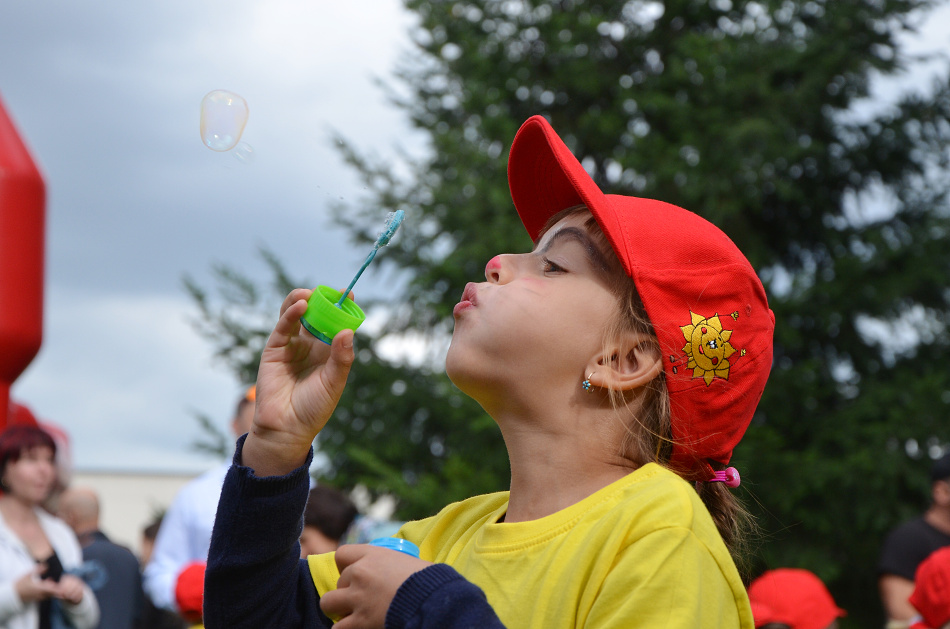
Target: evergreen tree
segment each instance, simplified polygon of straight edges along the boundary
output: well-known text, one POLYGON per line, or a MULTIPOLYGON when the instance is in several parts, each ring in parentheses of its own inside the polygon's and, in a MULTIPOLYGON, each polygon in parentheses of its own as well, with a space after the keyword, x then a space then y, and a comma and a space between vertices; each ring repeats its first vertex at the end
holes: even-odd
MULTIPOLYGON (((385 210, 405 209, 408 217, 382 259, 409 278, 386 328, 360 352, 344 401, 318 441, 332 478, 344 486, 358 481, 399 496, 402 517, 424 515, 453 499, 506 486, 507 456, 492 420, 453 387, 435 365, 416 367, 380 358, 380 341, 394 334, 444 338, 450 331, 452 310, 466 282, 479 279, 488 258, 501 251, 526 251, 531 245, 512 207, 506 181, 506 152, 519 125, 532 114, 545 114, 605 191, 661 199, 691 209, 720 226, 759 269, 776 315, 775 364, 761 407, 733 459, 746 481, 741 490, 764 530, 755 567, 802 566, 824 578, 856 627, 881 622, 873 565, 886 530, 927 507, 929 460, 950 442, 950 371, 946 367, 950 259, 946 169, 950 136, 950 90, 945 79, 895 97, 887 107, 867 107, 872 79, 899 74, 911 61, 898 42, 935 3, 925 0, 559 0, 405 1, 419 21, 412 33, 415 49, 397 71, 392 98, 430 142, 430 156, 406 163, 408 174, 347 147, 344 156, 363 176, 371 201, 337 214, 358 242, 372 243, 385 210)), ((256 330, 239 329, 201 291, 192 284, 219 349, 251 365, 256 330)), ((277 278, 287 276, 270 257, 277 278)))

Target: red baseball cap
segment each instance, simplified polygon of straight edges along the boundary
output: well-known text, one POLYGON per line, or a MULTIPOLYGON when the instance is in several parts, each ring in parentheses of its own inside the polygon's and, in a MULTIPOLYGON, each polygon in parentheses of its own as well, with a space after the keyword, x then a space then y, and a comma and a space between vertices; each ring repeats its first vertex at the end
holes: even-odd
POLYGON ((713 474, 712 461, 726 465, 751 420, 771 369, 774 320, 761 282, 747 259, 719 228, 696 214, 669 203, 649 199, 604 194, 543 116, 533 116, 523 124, 512 143, 508 164, 508 176, 513 202, 530 237, 535 241, 548 220, 558 212, 582 203, 590 210, 637 289, 660 343, 671 405, 673 442, 671 466, 689 480, 707 481, 713 474))
POLYGON ((846 615, 845 611, 837 606, 828 590, 819 578, 807 569, 783 568, 766 572, 750 585, 748 592, 753 613, 755 628, 771 623, 787 624, 792 629, 825 629, 838 618, 846 615))
POLYGON ((923 618, 927 626, 936 629, 940 628, 950 621, 950 547, 944 547, 932 553, 918 566, 915 576, 915 588, 909 600, 923 618))
POLYGON ((203 594, 203 586, 206 566, 205 562, 197 561, 185 566, 179 574, 176 582, 175 593, 177 605, 182 616, 189 622, 201 622, 202 618, 203 594))

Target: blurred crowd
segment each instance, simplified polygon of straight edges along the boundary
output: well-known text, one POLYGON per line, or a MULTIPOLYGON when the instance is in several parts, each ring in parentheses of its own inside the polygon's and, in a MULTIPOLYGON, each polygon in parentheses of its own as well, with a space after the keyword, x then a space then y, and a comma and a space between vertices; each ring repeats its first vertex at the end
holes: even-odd
MULTIPOLYGON (((70 485, 64 470, 70 463, 62 457, 61 435, 39 424, 20 407, 0 436, 0 629, 193 629, 201 626, 204 572, 220 488, 230 462, 224 463, 187 483, 162 515, 142 529, 140 555, 111 540, 100 528, 100 496, 91 488, 70 485)), ((931 505, 920 516, 894 529, 882 545, 878 579, 886 629, 950 629, 950 452, 933 464, 931 505)), ((838 606, 825 585, 814 573, 801 567, 771 569, 754 580, 747 588, 757 629, 834 629, 847 612, 838 606)), ((332 487, 312 485, 300 539, 301 557, 335 550, 341 543, 361 543, 395 534, 402 522, 375 519, 361 513, 348 494, 332 487)), ((235 437, 247 432, 253 419, 255 392, 253 386, 240 396, 230 423, 235 437)))
MULTIPOLYGON (((68 451, 64 446, 64 436, 51 426, 39 423, 25 407, 15 404, 6 428, 0 434, 0 629, 191 629, 201 626, 204 572, 219 492, 229 461, 191 480, 178 493, 164 513, 142 528, 139 554, 111 540, 100 527, 100 496, 90 487, 74 486, 70 481, 68 451)), ((317 484, 311 488, 300 541, 302 557, 334 550, 342 543, 362 543, 397 532, 401 522, 378 520, 363 514, 345 491, 317 484)), ((255 392, 253 386, 240 396, 230 424, 235 437, 247 432, 253 418, 255 392)))

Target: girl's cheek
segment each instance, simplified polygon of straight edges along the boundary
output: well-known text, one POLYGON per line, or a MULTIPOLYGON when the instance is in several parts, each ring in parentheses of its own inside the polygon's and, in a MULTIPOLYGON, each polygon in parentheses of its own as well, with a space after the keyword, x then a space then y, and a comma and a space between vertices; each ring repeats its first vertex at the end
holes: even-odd
POLYGON ((544 286, 544 282, 541 278, 531 277, 526 277, 521 280, 523 284, 527 289, 537 293, 541 293, 544 286))

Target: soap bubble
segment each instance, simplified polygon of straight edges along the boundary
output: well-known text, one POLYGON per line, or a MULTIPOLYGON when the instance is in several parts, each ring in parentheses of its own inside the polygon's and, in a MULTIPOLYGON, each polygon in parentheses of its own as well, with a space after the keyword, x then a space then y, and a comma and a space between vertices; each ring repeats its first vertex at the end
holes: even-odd
POLYGON ((245 164, 251 164, 254 160, 256 156, 255 150, 252 146, 245 142, 240 142, 232 153, 237 160, 245 164))
POLYGON ((201 102, 200 129, 201 138, 205 145, 212 150, 222 152, 232 149, 239 142, 248 118, 248 106, 243 97, 230 91, 222 90, 214 90, 205 95, 201 102))

